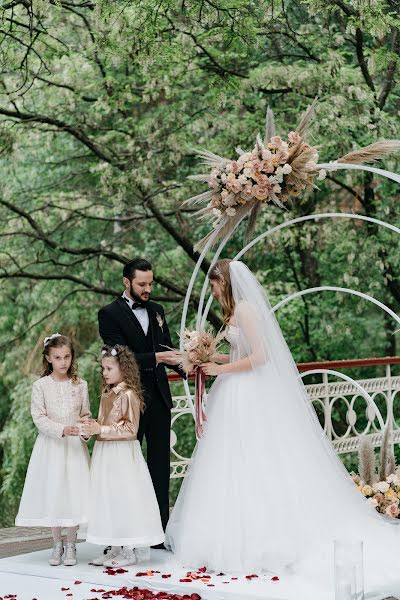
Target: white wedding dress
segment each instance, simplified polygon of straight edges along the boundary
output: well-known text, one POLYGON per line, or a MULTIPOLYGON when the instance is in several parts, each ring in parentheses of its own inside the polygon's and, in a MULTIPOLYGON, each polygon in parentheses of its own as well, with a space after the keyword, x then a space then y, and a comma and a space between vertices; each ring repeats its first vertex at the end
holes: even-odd
POLYGON ((233 261, 230 266, 233 293, 235 301, 235 326, 229 326, 225 335, 231 346, 230 363, 248 355, 253 368, 244 372, 217 376, 208 396, 205 430, 195 449, 190 467, 171 515, 166 533, 167 543, 184 566, 195 568, 203 566, 218 571, 250 574, 265 571, 280 573, 288 569, 301 574, 332 574, 333 540, 364 540, 365 567, 370 583, 375 585, 392 580, 400 581, 400 527, 388 523, 366 503, 328 441, 310 404, 303 384, 263 290, 247 267, 239 261, 233 261))

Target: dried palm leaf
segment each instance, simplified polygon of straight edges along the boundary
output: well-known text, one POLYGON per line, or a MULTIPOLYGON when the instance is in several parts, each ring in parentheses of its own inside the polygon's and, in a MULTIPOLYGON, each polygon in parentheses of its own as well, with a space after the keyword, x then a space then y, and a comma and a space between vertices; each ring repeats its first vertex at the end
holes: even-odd
POLYGON ((271 138, 272 137, 276 134, 274 118, 273 112, 269 106, 268 105, 266 116, 266 120, 265 133, 264 144, 266 145, 271 138))
POLYGON ((367 162, 373 162, 378 160, 389 154, 400 150, 400 140, 383 140, 351 152, 336 160, 337 163, 360 164, 367 162))
POLYGON ((311 105, 309 105, 304 114, 303 114, 299 124, 296 130, 298 134, 303 138, 315 113, 315 107, 317 102, 317 98, 315 98, 311 105))
POLYGON ((389 421, 384 431, 384 432, 380 454, 380 463, 379 476, 381 480, 385 480, 386 478, 392 471, 389 470, 389 464, 392 468, 394 461, 394 457, 392 441, 392 425, 390 421, 389 421))
POLYGON ((248 223, 246 229, 244 238, 246 242, 249 241, 254 231, 258 215, 261 208, 261 202, 256 202, 253 206, 250 212, 249 217, 248 223))
POLYGON ((305 150, 298 156, 294 160, 290 161, 290 165, 293 171, 297 173, 303 173, 303 174, 307 172, 306 166, 308 162, 315 161, 317 156, 315 149, 311 148, 305 150))
POLYGON ((199 181, 204 183, 208 183, 210 179, 210 173, 206 174, 203 174, 191 175, 186 178, 193 181, 199 181))
POLYGON ((197 150, 193 149, 192 151, 200 158, 202 158, 204 162, 202 163, 212 166, 223 164, 230 161, 228 159, 220 156, 207 150, 197 150))
POLYGON ((296 144, 290 147, 288 151, 289 155, 289 161, 288 159, 289 164, 298 157, 298 155, 302 152, 303 138, 301 138, 299 142, 296 144))
POLYGON ((370 439, 366 437, 363 437, 360 443, 358 454, 359 462, 359 473, 361 478, 364 483, 369 485, 373 484, 376 476, 374 448, 370 439))
POLYGON ((216 190, 207 190, 207 191, 192 197, 188 199, 183 202, 183 205, 190 204, 196 204, 204 202, 208 202, 216 192, 216 190))
POLYGON ((387 471, 389 475, 395 473, 396 469, 395 457, 394 452, 393 444, 392 444, 389 458, 387 471))
POLYGON ((213 245, 217 243, 227 235, 231 235, 239 224, 251 210, 253 206, 253 202, 248 202, 236 208, 236 214, 233 216, 224 215, 214 230, 209 232, 206 236, 197 242, 194 248, 195 251, 200 251, 204 249, 204 247, 211 237, 215 235, 213 245))
POLYGON ((260 133, 258 133, 256 137, 256 146, 261 152, 265 147, 261 137, 260 133))

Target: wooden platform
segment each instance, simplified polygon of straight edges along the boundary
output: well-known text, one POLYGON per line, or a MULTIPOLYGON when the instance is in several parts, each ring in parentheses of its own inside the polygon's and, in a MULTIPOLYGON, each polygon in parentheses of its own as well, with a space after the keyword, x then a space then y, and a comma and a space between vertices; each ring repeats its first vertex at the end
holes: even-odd
POLYGON ((51 548, 53 544, 50 528, 29 527, 12 527, 0 529, 0 559, 4 558, 51 548))

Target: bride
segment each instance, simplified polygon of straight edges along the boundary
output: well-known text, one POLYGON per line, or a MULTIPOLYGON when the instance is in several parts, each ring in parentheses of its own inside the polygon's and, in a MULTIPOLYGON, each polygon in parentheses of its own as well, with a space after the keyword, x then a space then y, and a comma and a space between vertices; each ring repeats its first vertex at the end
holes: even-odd
POLYGON ((184 566, 196 568, 204 565, 215 571, 250 573, 265 571, 279 572, 289 566, 314 565, 317 558, 332 566, 333 539, 364 540, 364 559, 374 566, 379 581, 383 576, 380 561, 393 572, 393 562, 398 567, 399 529, 385 521, 362 497, 326 437, 319 423, 263 288, 243 262, 226 260, 218 260, 209 275, 213 296, 221 305, 231 355, 216 354, 215 361, 202 365, 206 374, 217 377, 208 395, 206 422, 203 436, 198 443, 167 527, 167 543, 184 566))

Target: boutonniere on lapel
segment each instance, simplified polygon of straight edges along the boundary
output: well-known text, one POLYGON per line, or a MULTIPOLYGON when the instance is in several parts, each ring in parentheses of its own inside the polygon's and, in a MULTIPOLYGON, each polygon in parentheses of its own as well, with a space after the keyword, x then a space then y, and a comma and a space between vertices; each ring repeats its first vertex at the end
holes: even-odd
POLYGON ((163 329, 164 321, 159 313, 156 313, 156 318, 159 326, 162 332, 163 332, 163 329))

